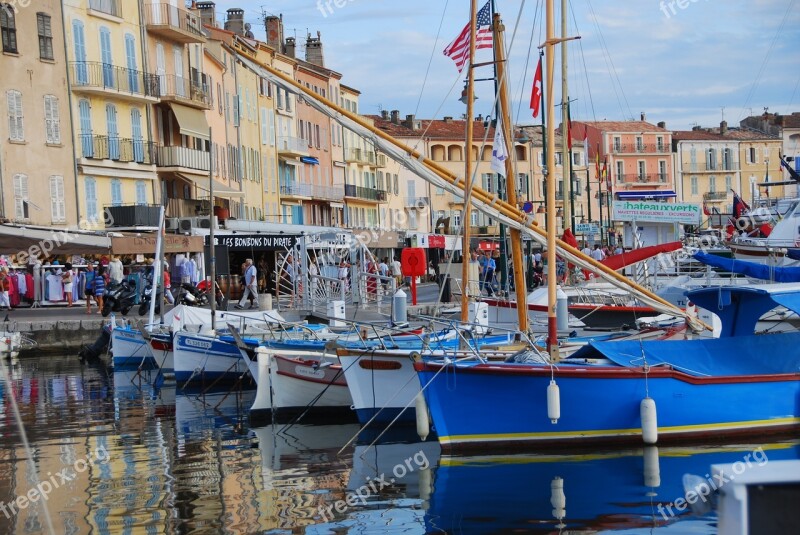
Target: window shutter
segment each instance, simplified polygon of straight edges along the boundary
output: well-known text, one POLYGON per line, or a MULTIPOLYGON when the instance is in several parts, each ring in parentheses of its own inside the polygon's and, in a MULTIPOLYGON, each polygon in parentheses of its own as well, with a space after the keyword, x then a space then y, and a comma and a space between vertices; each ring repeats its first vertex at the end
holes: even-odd
POLYGON ((19 140, 19 134, 17 129, 16 114, 16 99, 14 91, 9 90, 11 91, 7 91, 7 105, 9 124, 9 140, 19 140))
POLYGON ((27 175, 22 174, 18 174, 13 177, 14 187, 15 206, 16 218, 19 219, 27 219, 28 215, 25 203, 28 199, 28 179, 27 175))
POLYGON ((66 221, 63 177, 54 175, 50 177, 51 212, 52 222, 57 223, 66 221))
POLYGON ((268 124, 268 116, 266 107, 261 107, 261 144, 266 145, 268 141, 268 131, 269 133, 268 124))
POLYGON ((268 108, 268 117, 267 119, 269 131, 269 142, 270 146, 275 146, 276 140, 276 135, 274 117, 274 111, 268 108))
POLYGON ((45 95, 44 99, 45 109, 46 137, 46 142, 49 144, 61 144, 60 123, 58 104, 58 99, 52 95, 45 95))

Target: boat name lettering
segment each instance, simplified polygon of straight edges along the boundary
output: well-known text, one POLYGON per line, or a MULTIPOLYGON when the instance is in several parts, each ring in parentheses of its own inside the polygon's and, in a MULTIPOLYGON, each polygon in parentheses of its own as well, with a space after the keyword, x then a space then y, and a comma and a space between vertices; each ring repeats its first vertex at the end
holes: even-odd
POLYGON ((323 379, 325 376, 324 370, 319 369, 315 369, 303 366, 295 366, 295 373, 301 376, 319 379, 323 379))
POLYGON ((208 341, 197 340, 191 339, 184 339, 184 343, 186 346, 204 349, 210 349, 212 346, 212 342, 208 341))

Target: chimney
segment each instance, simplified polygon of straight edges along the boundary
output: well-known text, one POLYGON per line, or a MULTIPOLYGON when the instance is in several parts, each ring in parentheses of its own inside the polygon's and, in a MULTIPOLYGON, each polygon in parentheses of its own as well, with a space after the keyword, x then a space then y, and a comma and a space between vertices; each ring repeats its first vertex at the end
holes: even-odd
POLYGON ((312 37, 310 33, 307 35, 306 50, 306 62, 322 67, 324 67, 324 62, 323 49, 321 39, 321 34, 318 30, 316 38, 312 37))
POLYGON ((720 128, 719 132, 721 135, 725 135, 727 133, 728 129, 728 125, 727 121, 721 121, 720 124, 720 128))
POLYGON ((400 124, 399 121, 399 110, 392 110, 391 113, 391 122, 394 124, 400 124))
POLYGON ((216 27, 215 12, 215 3, 212 1, 202 1, 196 3, 196 7, 199 11, 200 16, 202 25, 212 27, 216 27))
POLYGON ((408 128, 412 130, 414 129, 414 120, 415 116, 413 114, 405 116, 407 117, 403 124, 408 128))
POLYGON ((692 131, 702 131, 703 129, 700 125, 696 125, 692 127, 692 131))
POLYGON ((244 10, 240 8, 232 8, 227 10, 227 19, 224 25, 224 29, 238 35, 243 36, 244 34, 244 10))
POLYGON ((640 120, 643 122, 647 121, 646 120, 646 116, 645 112, 641 112, 640 115, 640 120))
POLYGON ((480 122, 484 121, 483 120, 483 118, 482 114, 479 114, 475 119, 475 121, 480 122))
POLYGON ((279 16, 269 16, 265 17, 266 39, 267 44, 279 52, 283 51, 282 47, 284 40, 284 36, 282 14, 279 16))
POLYGON ((446 124, 452 124, 453 121, 453 117, 451 116, 447 116, 443 117, 443 122, 446 124))
POLYGON ((663 121, 661 121, 657 123, 657 125, 659 128, 666 129, 666 123, 663 121))
POLYGON ((285 41, 284 51, 283 51, 286 56, 293 58, 295 58, 296 42, 294 37, 288 37, 285 41))
POLYGON ((381 110, 381 118, 384 120, 388 121, 390 117, 389 116, 389 111, 384 109, 385 110, 381 110))

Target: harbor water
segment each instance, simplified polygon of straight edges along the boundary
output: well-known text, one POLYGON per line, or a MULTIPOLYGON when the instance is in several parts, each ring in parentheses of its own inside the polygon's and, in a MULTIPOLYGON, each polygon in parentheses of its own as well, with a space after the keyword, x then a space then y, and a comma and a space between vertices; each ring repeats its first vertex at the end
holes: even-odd
MULTIPOLYGON (((74 356, 44 356, 6 362, 8 377, 0 383, 0 534, 51 533, 64 534, 416 533, 552 533, 582 531, 610 533, 717 533, 712 500, 700 499, 690 506, 683 501, 685 473, 712 482, 708 475, 711 464, 739 462, 743 471, 775 460, 800 459, 800 441, 688 447, 671 447, 567 453, 550 451, 536 454, 471 457, 443 457, 434 436, 423 443, 408 433, 392 430, 373 445, 376 434, 359 433, 359 425, 328 422, 281 424, 249 421, 248 411, 254 390, 187 391, 153 372, 112 373, 106 367, 82 365, 74 356)), ((524 410, 525 399, 508 410, 524 410)))

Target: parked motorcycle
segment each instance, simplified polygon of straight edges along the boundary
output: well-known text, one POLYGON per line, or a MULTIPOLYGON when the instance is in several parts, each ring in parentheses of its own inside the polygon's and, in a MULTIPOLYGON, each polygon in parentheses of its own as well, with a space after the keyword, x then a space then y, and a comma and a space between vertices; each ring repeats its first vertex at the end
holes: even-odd
POLYGON ((200 290, 190 283, 182 283, 180 287, 178 303, 189 306, 197 306, 201 307, 209 304, 208 294, 200 290))
MULTIPOLYGON (((138 310, 139 316, 143 316, 149 312, 151 299, 153 294, 152 281, 152 277, 146 277, 144 285, 144 290, 138 310)), ((159 315, 162 299, 162 294, 159 287, 156 292, 155 313, 159 315)))
POLYGON ((115 282, 111 282, 104 292, 102 314, 105 318, 112 312, 121 312, 124 316, 132 309, 135 303, 137 295, 135 285, 124 279, 121 283, 115 282))

